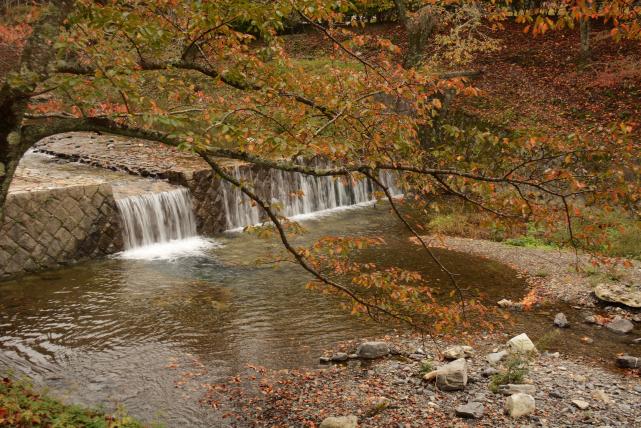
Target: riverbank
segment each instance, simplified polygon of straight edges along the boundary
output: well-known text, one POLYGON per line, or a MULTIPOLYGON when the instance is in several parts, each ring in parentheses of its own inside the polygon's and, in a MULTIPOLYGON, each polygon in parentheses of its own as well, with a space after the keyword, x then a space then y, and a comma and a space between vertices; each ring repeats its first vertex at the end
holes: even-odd
POLYGON ((596 258, 590 254, 546 246, 540 247, 517 246, 493 241, 440 235, 426 237, 431 246, 467 253, 497 261, 509 266, 524 276, 531 288, 525 305, 539 303, 544 300, 553 301, 560 301, 585 308, 596 308, 614 314, 624 315, 628 318, 638 317, 638 310, 628 307, 610 306, 596 298, 594 292, 597 287, 627 287, 631 292, 641 284, 641 262, 627 259, 607 258, 596 258))
MULTIPOLYGON (((539 352, 525 356, 511 353, 507 342, 514 333, 514 326, 493 333, 483 332, 451 339, 423 339, 407 335, 381 337, 391 352, 374 360, 356 358, 359 341, 342 343, 321 357, 322 367, 316 370, 273 371, 257 368, 255 377, 237 378, 224 385, 210 385, 205 404, 227 410, 231 426, 317 426, 327 418, 340 417, 320 426, 346 428, 355 426, 368 427, 477 426, 534 426, 549 427, 602 426, 639 426, 641 422, 641 385, 638 359, 613 355, 601 358, 577 348, 575 339, 567 335, 578 333, 586 346, 605 346, 598 340, 590 345, 599 334, 614 333, 605 325, 616 316, 639 323, 638 314, 632 310, 599 302, 594 295, 594 288, 601 283, 639 283, 640 263, 633 261, 626 268, 620 259, 601 260, 602 265, 593 265, 591 256, 551 247, 531 248, 484 240, 443 236, 427 238, 432 246, 475 255, 509 265, 532 287, 523 300, 503 307, 514 312, 515 318, 523 318, 530 306, 546 306, 565 301, 567 308, 581 308, 570 322, 570 328, 555 327, 554 316, 530 316, 530 325, 517 322, 517 327, 538 340, 534 342, 539 352), (425 375, 442 369, 448 363, 448 359, 466 356, 466 383, 455 391, 444 391, 434 380, 424 380, 425 375), (517 392, 525 393, 533 398, 534 407, 522 416, 513 418, 506 409, 508 397, 517 392), (594 313, 592 326, 575 318, 580 313, 594 313), (471 350, 457 349, 459 345, 472 346, 471 350), (559 340, 564 341, 567 346, 557 347, 559 340)), ((632 333, 620 334, 621 340, 636 342, 632 333)))
POLYGON ((36 391, 26 381, 18 381, 5 377, 0 379, 0 426, 23 427, 81 427, 104 428, 143 428, 142 424, 121 412, 114 415, 108 415, 101 411, 90 409, 75 405, 68 405, 61 402, 56 399, 36 391))
MULTIPOLYGON (((380 338, 391 348, 391 353, 373 360, 353 358, 318 370, 273 372, 257 369, 256 378, 236 379, 225 385, 211 385, 206 403, 219 408, 233 408, 228 415, 231 426, 316 426, 329 417, 352 416, 343 420, 342 424, 320 426, 345 428, 354 426, 354 420, 362 427, 485 426, 511 426, 572 427, 589 425, 604 426, 639 426, 641 422, 641 385, 637 372, 615 372, 592 365, 589 360, 556 353, 543 352, 529 357, 508 355, 506 342, 511 338, 502 334, 484 335, 470 343, 472 350, 467 350, 466 367, 466 380, 457 390, 447 391, 439 381, 425 380, 425 374, 435 369, 441 370, 449 361, 440 360, 439 355, 447 354, 454 342, 423 341, 416 337, 402 336, 380 338), (506 402, 513 392, 524 392, 533 399, 535 407, 522 416, 514 417, 506 414, 506 402), (523 369, 520 376, 512 376, 509 386, 498 392, 497 384, 506 381, 508 368, 514 373, 516 364, 523 369), (248 391, 247 384, 256 388, 257 395, 238 394, 241 390, 248 391)), ((335 351, 327 353, 327 357, 339 360, 357 351, 357 342, 341 344, 335 351)))

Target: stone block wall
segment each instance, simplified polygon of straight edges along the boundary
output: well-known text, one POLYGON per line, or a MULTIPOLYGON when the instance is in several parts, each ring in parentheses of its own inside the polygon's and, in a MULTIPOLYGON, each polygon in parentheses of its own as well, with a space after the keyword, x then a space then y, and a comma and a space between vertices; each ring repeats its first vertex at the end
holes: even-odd
POLYGON ((5 216, 0 225, 0 278, 7 278, 25 272, 31 272, 51 268, 81 260, 118 252, 123 248, 120 223, 120 217, 109 183, 85 186, 68 187, 39 191, 10 193, 6 201, 5 216))

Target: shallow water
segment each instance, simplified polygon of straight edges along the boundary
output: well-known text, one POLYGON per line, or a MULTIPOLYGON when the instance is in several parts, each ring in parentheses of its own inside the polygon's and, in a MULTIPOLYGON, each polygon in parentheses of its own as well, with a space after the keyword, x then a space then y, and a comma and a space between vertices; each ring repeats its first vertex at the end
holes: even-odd
MULTIPOLYGON (((275 368, 315 367, 321 352, 339 341, 382 334, 385 329, 368 321, 349 316, 333 298, 306 290, 304 285, 308 278, 299 266, 286 264, 279 267, 261 262, 283 250, 275 239, 264 240, 243 232, 219 236, 214 246, 180 257, 158 260, 135 259, 118 257, 95 261, 0 284, 0 372, 7 369, 33 377, 37 383, 51 387, 55 394, 83 404, 96 405, 104 402, 108 408, 121 404, 133 415, 148 421, 159 421, 169 426, 220 426, 218 415, 198 402, 204 393, 201 383, 216 381, 245 370, 246 363, 275 368)), ((378 206, 344 211, 303 222, 309 231, 304 240, 335 233, 354 235, 383 235, 389 245, 363 254, 383 266, 395 263, 423 271, 446 290, 448 278, 416 247, 408 244, 408 234, 388 213, 386 207, 378 206)), ((464 254, 437 250, 439 257, 451 269, 457 272, 461 287, 486 294, 489 303, 504 298, 519 299, 524 293, 525 285, 512 270, 500 264, 464 254)), ((508 328, 517 332, 523 329, 538 338, 550 329, 552 315, 530 313, 516 316, 516 325, 508 328)), ((611 353, 626 345, 624 339, 605 333, 591 347, 605 348, 611 353)), ((577 325, 554 342, 567 349, 583 334, 581 328, 592 328, 577 325)), ((565 312, 573 322, 578 315, 568 307, 565 312)))

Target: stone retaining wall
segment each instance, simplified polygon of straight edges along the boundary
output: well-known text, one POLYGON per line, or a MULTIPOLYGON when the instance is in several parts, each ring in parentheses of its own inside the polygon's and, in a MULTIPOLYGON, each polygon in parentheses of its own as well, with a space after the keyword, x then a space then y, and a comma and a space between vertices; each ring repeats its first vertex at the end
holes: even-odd
MULTIPOLYGON (((72 161, 80 162, 97 167, 125 172, 138 176, 165 179, 171 184, 185 186, 190 190, 199 234, 211 235, 225 231, 227 222, 225 218, 223 194, 220 190, 220 180, 205 161, 193 153, 183 151, 152 141, 109 135, 101 135, 83 132, 75 132, 56 135, 41 140, 35 147, 37 151, 72 161)), ((226 168, 242 165, 247 169, 252 166, 228 160, 221 160, 221 165, 226 168)))
POLYGON ((0 278, 7 278, 25 272, 33 272, 117 252, 123 248, 119 216, 110 184, 99 184, 86 186, 68 187, 39 191, 10 193, 6 202, 5 217, 0 226, 0 278))

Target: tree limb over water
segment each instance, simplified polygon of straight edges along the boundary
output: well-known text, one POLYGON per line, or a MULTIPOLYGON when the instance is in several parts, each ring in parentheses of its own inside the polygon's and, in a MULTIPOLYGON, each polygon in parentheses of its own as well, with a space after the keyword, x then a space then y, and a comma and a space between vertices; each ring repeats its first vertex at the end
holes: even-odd
MULTIPOLYGON (((612 165, 626 165, 635 159, 635 148, 625 140, 625 128, 616 131, 608 141, 589 141, 573 135, 566 140, 543 137, 510 138, 487 132, 469 132, 442 121, 445 93, 473 97, 479 93, 466 78, 476 76, 477 71, 443 70, 415 52, 412 61, 401 64, 402 49, 383 37, 336 28, 334 23, 344 22, 346 10, 337 10, 331 1, 313 8, 303 1, 250 2, 188 2, 123 0, 105 3, 52 0, 28 39, 20 66, 0 89, 0 114, 7 118, 0 126, 0 216, 15 167, 26 150, 39 140, 53 134, 75 131, 101 132, 146 139, 192 151, 202 157, 221 178, 235 186, 256 203, 273 222, 287 252, 320 283, 346 295, 358 310, 375 317, 383 315, 419 327, 428 325, 442 307, 433 303, 425 277, 399 269, 381 270, 371 266, 359 266, 336 255, 336 266, 354 276, 348 286, 323 273, 314 263, 327 260, 324 246, 348 247, 350 243, 330 240, 310 250, 294 249, 287 237, 288 222, 279 217, 276 207, 253 192, 251 184, 239 182, 221 167, 220 159, 233 159, 266 168, 311 176, 353 180, 369 178, 383 192, 394 213, 420 243, 427 257, 437 262, 448 275, 463 305, 474 308, 464 297, 453 273, 443 266, 420 235, 421 228, 404 217, 386 186, 376 176, 381 171, 395 172, 411 206, 425 211, 434 194, 443 191, 504 221, 528 221, 538 218, 550 227, 565 221, 571 246, 579 239, 572 226, 577 212, 571 201, 590 198, 603 204, 612 204, 634 192, 612 165), (299 14, 330 43, 332 53, 310 60, 291 57, 279 33, 287 14, 299 14), (445 139, 430 138, 428 130, 438 126, 445 139), (326 159, 328 167, 318 167, 302 160, 326 159), (384 300, 370 292, 377 287, 386 294, 384 300)), ((455 15, 461 9, 477 23, 479 17, 461 6, 447 9, 455 15)), ((450 310, 454 321, 462 320, 460 310, 450 310)), ((463 32, 469 26, 464 21, 452 29, 463 32)), ((458 43, 467 38, 452 34, 458 43)))

